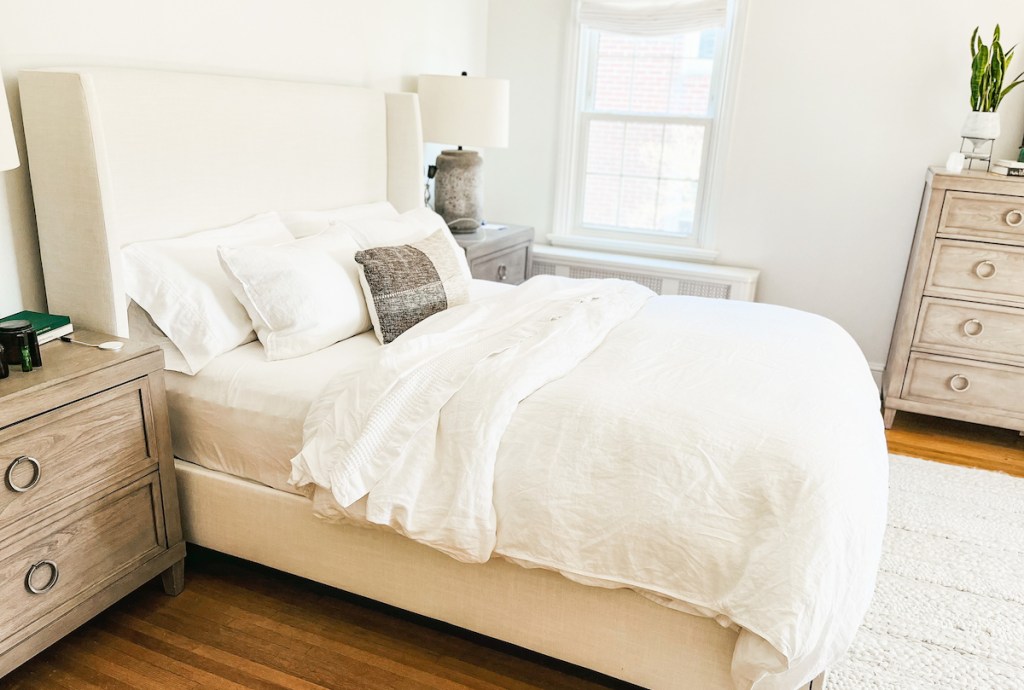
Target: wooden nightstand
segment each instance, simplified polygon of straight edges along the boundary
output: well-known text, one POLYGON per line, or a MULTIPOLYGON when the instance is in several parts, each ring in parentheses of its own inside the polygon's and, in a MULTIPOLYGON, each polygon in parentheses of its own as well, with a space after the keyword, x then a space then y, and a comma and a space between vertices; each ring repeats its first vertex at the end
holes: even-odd
MULTIPOLYGON (((27 373, 16 370, 0 382, 0 470, 4 475, 0 505, 0 677, 155 576, 162 574, 165 591, 175 595, 183 589, 185 547, 182 538, 163 380, 163 356, 159 349, 127 346, 118 353, 56 341, 42 346, 43 367, 27 373)), ((111 338, 79 330, 74 337, 87 342, 102 342, 111 338)))
POLYGON ((513 284, 519 284, 526 280, 529 275, 532 260, 534 231, 532 227, 508 225, 500 228, 484 226, 473 233, 461 234, 452 234, 458 243, 466 252, 471 272, 474 278, 513 284))

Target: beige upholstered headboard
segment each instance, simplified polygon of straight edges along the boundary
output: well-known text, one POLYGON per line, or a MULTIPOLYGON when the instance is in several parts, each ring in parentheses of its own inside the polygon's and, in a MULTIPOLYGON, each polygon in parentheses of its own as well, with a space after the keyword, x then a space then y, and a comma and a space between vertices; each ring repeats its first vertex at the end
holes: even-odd
POLYGON ((18 76, 49 311, 71 315, 77 326, 127 336, 127 306, 121 278, 120 248, 129 242, 178 236, 235 222, 267 210, 317 210, 387 200, 402 212, 422 205, 422 140, 417 97, 413 94, 392 94, 361 88, 210 75, 106 68, 26 70, 18 76))

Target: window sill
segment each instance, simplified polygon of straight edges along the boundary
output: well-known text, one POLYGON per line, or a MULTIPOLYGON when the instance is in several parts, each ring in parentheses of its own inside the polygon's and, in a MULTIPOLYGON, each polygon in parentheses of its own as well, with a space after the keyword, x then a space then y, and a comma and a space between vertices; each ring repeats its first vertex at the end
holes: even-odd
POLYGON ((714 262, 718 255, 718 251, 687 246, 618 240, 561 234, 552 234, 547 237, 547 242, 554 246, 646 257, 709 263, 714 262))

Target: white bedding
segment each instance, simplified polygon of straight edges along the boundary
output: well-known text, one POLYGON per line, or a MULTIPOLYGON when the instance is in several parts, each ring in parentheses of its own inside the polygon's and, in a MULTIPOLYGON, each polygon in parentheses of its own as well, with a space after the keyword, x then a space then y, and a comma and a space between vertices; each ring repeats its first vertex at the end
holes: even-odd
POLYGON ((565 309, 581 288, 552 278, 534 279, 503 296, 447 311, 408 331, 361 372, 337 377, 310 411, 303 452, 295 459, 295 483, 317 485, 317 510, 326 515, 349 515, 388 525, 465 560, 486 560, 492 552, 530 567, 546 567, 591 584, 632 587, 664 604, 709 615, 742 628, 732 664, 738 687, 797 688, 837 659, 849 643, 869 603, 879 556, 886 504, 887 458, 875 386, 859 349, 842 329, 821 317, 779 307, 694 298, 654 297, 633 317, 637 294, 600 293, 598 302, 577 299, 577 309, 565 309), (420 379, 437 384, 455 379, 442 396, 403 394, 420 379), (498 322, 542 340, 519 339, 494 328, 498 322), (621 305, 618 316, 597 305, 621 305), (542 294, 548 306, 530 306, 542 294), (364 434, 364 420, 377 420, 364 434))
MULTIPOLYGON (((293 359, 269 362, 260 342, 251 342, 219 356, 194 376, 166 371, 167 398, 172 424, 175 456, 205 467, 255 481, 280 490, 301 494, 287 481, 291 470, 290 460, 301 448, 303 423, 310 405, 335 373, 359 370, 381 347, 371 330, 311 354, 293 359)), ((512 288, 499 283, 474 280, 471 284, 471 299, 478 300, 512 288)), ((138 337, 145 340, 145 331, 139 326, 138 337)), ((133 339, 137 329, 133 326, 133 339)))

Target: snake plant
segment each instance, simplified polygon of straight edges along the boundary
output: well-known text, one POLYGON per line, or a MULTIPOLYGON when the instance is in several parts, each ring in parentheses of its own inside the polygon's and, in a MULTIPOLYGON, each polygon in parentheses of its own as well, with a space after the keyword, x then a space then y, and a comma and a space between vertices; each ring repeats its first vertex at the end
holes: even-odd
POLYGON ((1008 85, 1004 87, 1006 71, 1013 57, 1015 46, 1005 52, 1000 42, 1000 27, 996 24, 991 45, 987 47, 978 35, 979 27, 975 28, 971 38, 972 71, 971 78, 971 109, 977 112, 995 112, 1003 99, 1011 90, 1023 82, 1024 72, 1020 74, 1008 85))

